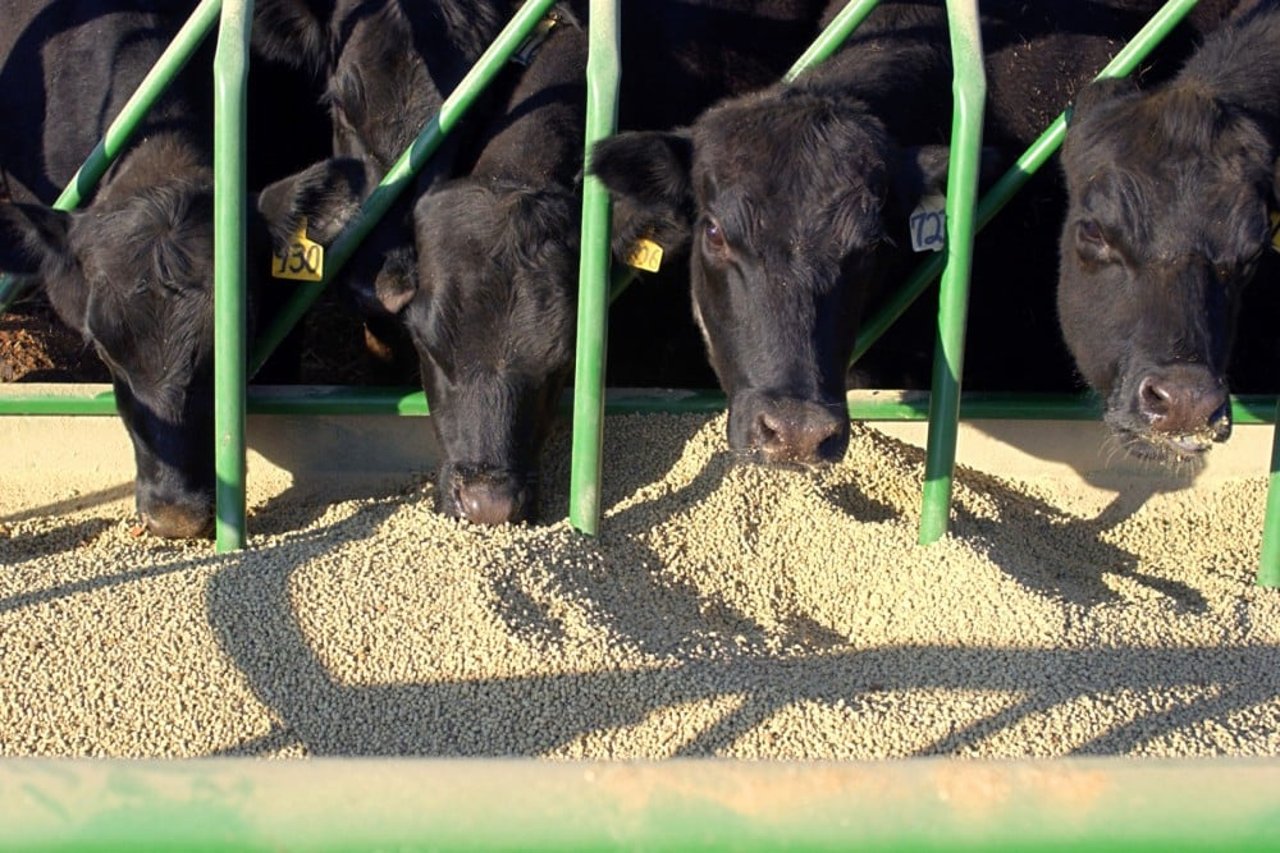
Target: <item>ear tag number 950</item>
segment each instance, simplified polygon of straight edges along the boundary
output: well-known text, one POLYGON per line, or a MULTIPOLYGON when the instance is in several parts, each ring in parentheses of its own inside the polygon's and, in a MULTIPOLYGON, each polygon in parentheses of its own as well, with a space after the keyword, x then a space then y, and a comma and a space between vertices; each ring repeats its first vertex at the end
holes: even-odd
POLYGON ((645 238, 641 238, 633 242, 623 262, 634 268, 649 272, 655 272, 659 271, 664 252, 662 247, 654 241, 645 238))
POLYGON ((273 258, 271 274, 273 278, 318 282, 323 276, 324 247, 308 239, 306 235, 307 222, 304 217, 300 222, 297 231, 291 236, 286 244, 276 249, 273 258))
POLYGON ((913 252, 939 251, 944 248, 946 240, 946 225, 945 198, 940 195, 924 197, 920 203, 912 212, 909 219, 909 226, 913 252))

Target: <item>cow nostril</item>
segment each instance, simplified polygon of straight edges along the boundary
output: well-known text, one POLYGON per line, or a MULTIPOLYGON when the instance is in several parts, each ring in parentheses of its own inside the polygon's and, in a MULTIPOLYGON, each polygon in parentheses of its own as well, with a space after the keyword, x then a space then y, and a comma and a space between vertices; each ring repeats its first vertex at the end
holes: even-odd
POLYGON ((755 443, 757 447, 765 449, 774 448, 780 445, 783 441, 782 435, 783 425, 771 412, 763 412, 757 416, 756 423, 755 443))
POLYGON ((1152 377, 1148 376, 1141 381, 1138 391, 1139 405, 1140 411, 1153 420, 1157 420, 1167 415, 1172 403, 1172 393, 1152 377))

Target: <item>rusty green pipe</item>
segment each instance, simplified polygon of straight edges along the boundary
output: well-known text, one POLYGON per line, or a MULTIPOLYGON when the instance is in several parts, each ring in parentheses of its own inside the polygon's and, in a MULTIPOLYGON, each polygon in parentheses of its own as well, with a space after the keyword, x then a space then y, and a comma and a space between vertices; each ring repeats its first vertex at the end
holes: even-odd
MULTIPOLYGON (((77 209, 92 191, 101 177, 128 144, 137 128, 172 81, 207 37, 218 17, 222 0, 202 0, 108 127, 104 135, 52 205, 55 209, 67 211, 77 209)), ((34 280, 0 274, 0 313, 4 313, 20 295, 25 285, 34 280)))
POLYGON ((658 762, 555 762, 513 759, 388 759, 314 758, 302 762, 223 759, 156 761, 18 759, 0 761, 0 843, 7 850, 80 850, 198 849, 207 851, 348 850, 703 850, 1020 851, 1158 853, 1216 850, 1269 851, 1280 849, 1280 764, 1270 759, 1179 759, 1070 758, 1033 761, 962 761, 934 758, 881 762, 753 762, 687 759, 658 762))

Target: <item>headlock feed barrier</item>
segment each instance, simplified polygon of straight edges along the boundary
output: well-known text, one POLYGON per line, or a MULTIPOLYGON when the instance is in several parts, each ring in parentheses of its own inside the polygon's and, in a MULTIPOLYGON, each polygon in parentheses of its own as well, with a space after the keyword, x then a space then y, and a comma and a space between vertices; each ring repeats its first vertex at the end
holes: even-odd
MULTIPOLYGON (((708 762, 602 765, 443 761, 315 760, 303 763, 220 760, 194 762, 8 761, 0 781, 0 842, 23 848, 136 849, 140 844, 239 850, 322 845, 328 848, 414 846, 541 849, 683 846, 764 850, 858 845, 869 850, 1270 850, 1280 830, 1274 763, 1243 761, 1123 762, 1075 758, 1044 764, 918 760, 877 765, 708 762), (506 819, 493 819, 496 802, 506 819)), ((288 392, 246 388, 246 383, 505 61, 555 1, 529 0, 455 91, 329 250, 323 283, 305 287, 249 354, 245 333, 244 176, 246 56, 253 0, 203 0, 57 204, 74 208, 124 145, 148 105, 200 44, 222 9, 216 68, 217 549, 232 550, 245 545, 245 412, 429 414, 424 395, 395 389, 298 389, 288 392)), ((946 253, 925 262, 857 338, 855 359, 942 273, 921 542, 933 542, 947 531, 957 417, 1096 419, 1095 405, 1080 398, 959 394, 972 237, 1055 151, 1066 132, 1061 116, 975 206, 984 88, 976 0, 950 0, 955 89, 946 253)), ((610 298, 609 204, 602 187, 589 177, 585 187, 570 517, 576 528, 594 534, 599 524, 606 309, 610 298)), ((591 0, 587 147, 614 130, 618 87, 618 0, 591 0)), ((116 411, 110 391, 77 398, 4 395, 0 413, 11 415, 111 415, 116 411)), ((1101 74, 1126 75, 1194 5, 1196 0, 1171 0, 1101 74)), ((1280 432, 1273 448, 1259 583, 1280 587, 1280 432)), ((789 79, 830 54, 876 5, 876 0, 853 0, 788 74, 789 79)), ((696 395, 673 404, 644 396, 609 403, 623 410, 718 410, 724 402, 718 395, 696 395)), ((851 402, 850 417, 882 420, 921 419, 921 402, 851 402)), ((1275 399, 1235 398, 1234 415, 1239 423, 1275 422, 1275 399)), ((0 309, 12 301, 17 285, 0 281, 0 309)))
MULTIPOLYGON (((296 323, 483 90, 549 10, 555 0, 528 0, 362 205, 361 213, 330 246, 321 283, 300 283, 296 296, 249 350, 245 332, 244 198, 245 97, 251 0, 203 0, 55 205, 63 209, 75 208, 120 151, 146 111, 203 40, 221 10, 221 23, 215 62, 215 236, 217 550, 233 550, 245 546, 245 412, 429 413, 423 393, 384 389, 298 390, 288 394, 246 392, 246 382, 296 323)), ((976 199, 985 85, 976 0, 947 0, 954 70, 952 143, 946 202, 948 233, 945 249, 922 264, 861 329, 852 356, 857 360, 941 273, 941 280, 920 536, 921 544, 933 543, 948 530, 958 417, 1096 418, 1096 403, 1082 398, 960 394, 973 235, 996 214, 1063 143, 1067 114, 1058 117, 981 200, 976 199)), ((607 305, 626 283, 623 277, 610 278, 609 199, 598 180, 588 175, 584 187, 569 519, 578 530, 594 535, 599 529, 607 305)), ((619 78, 619 0, 590 0, 586 150, 615 129, 619 78)), ((1098 76, 1127 76, 1194 7, 1197 0, 1169 0, 1098 76)), ((113 395, 108 391, 81 398, 6 394, 0 401, 0 413, 10 415, 113 414, 113 395)), ((1280 587, 1280 429, 1274 439, 1258 582, 1267 587, 1280 587)), ((786 74, 788 81, 833 53, 878 4, 879 0, 852 0, 786 74)), ((887 402, 850 404, 850 417, 870 420, 922 418, 922 404, 887 402)), ((1238 423, 1276 422, 1280 410, 1273 398, 1234 398, 1233 415, 1238 423)), ((717 394, 655 407, 715 410, 724 404, 717 394)), ((16 297, 17 283, 0 278, 0 310, 16 297)), ((619 410, 655 409, 649 398, 610 403, 619 410)))

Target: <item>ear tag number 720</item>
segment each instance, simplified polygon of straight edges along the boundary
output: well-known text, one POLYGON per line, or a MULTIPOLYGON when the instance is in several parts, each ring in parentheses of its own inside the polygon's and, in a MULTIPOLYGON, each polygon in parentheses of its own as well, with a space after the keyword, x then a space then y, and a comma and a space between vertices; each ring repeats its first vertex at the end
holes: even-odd
POLYGON ((277 248, 274 253, 271 274, 273 278, 317 282, 323 278, 324 249, 322 245, 308 239, 306 235, 307 222, 304 217, 300 222, 297 230, 284 245, 277 248))
POLYGON ((945 198, 940 195, 926 196, 910 214, 909 227, 913 252, 940 251, 946 246, 946 225, 945 198))

